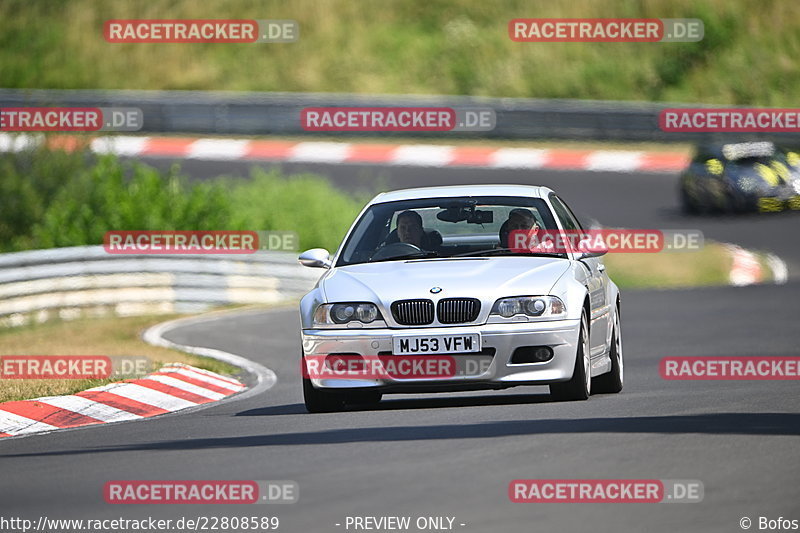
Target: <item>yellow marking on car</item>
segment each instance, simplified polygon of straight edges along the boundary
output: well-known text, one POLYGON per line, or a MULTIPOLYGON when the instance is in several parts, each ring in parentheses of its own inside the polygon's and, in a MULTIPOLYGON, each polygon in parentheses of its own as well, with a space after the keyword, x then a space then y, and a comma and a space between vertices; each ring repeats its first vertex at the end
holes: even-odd
POLYGON ((784 206, 782 201, 776 198, 758 198, 758 210, 761 212, 778 212, 783 210, 784 206))
POLYGON ((761 163, 756 163, 754 167, 760 176, 769 184, 773 186, 777 186, 780 182, 780 179, 777 173, 771 168, 761 163))
POLYGON ((716 175, 720 175, 723 170, 723 165, 719 159, 711 159, 705 162, 707 171, 712 174, 716 175))
POLYGON ((790 176, 790 172, 787 166, 782 163, 783 162, 777 161, 773 161, 771 164, 772 169, 774 170, 784 184, 789 180, 790 176))

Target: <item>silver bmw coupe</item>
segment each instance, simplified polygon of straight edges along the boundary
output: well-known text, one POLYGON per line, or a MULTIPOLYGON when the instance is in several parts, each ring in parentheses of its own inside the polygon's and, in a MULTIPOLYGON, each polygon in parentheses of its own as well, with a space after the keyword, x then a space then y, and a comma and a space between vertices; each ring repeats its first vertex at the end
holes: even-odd
POLYGON ((545 187, 514 185, 474 185, 407 189, 379 194, 363 209, 333 257, 324 249, 307 250, 298 259, 305 266, 327 269, 314 288, 301 301, 303 394, 308 412, 330 412, 344 409, 348 405, 380 402, 383 393, 420 393, 509 388, 521 385, 549 385, 551 396, 561 400, 586 400, 592 392, 618 393, 624 384, 619 289, 604 271, 603 252, 519 245, 519 237, 539 232, 585 232, 572 211, 553 191, 545 187))

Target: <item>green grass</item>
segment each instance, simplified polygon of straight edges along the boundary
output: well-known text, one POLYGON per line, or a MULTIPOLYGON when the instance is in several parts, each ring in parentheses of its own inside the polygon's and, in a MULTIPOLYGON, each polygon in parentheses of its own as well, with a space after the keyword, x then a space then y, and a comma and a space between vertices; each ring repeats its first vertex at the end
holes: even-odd
POLYGON ((352 2, 348 0, 232 0, 201 3, 194 0, 74 0, 66 3, 41 0, 5 0, 0 6, 0 69, 3 86, 12 88, 105 89, 145 89, 450 94, 516 97, 675 101, 792 107, 800 80, 800 30, 800 3, 791 1, 719 0, 630 1, 576 0, 568 3, 514 0, 491 2, 480 0, 389 0, 352 2), (286 44, 110 44, 102 38, 103 21, 114 18, 215 18, 294 19, 300 23, 300 41, 286 44), (705 22, 705 39, 697 43, 514 43, 506 33, 510 18, 636 17, 699 18, 705 22))
POLYGON ((694 252, 625 253, 610 253, 603 257, 609 275, 620 288, 675 288, 728 285, 732 259, 729 251, 721 244, 707 242, 702 249, 694 252))
MULTIPOLYGON (((39 355, 43 354, 62 355, 142 356, 148 358, 156 369, 168 363, 178 362, 226 375, 234 375, 240 371, 237 367, 214 359, 187 354, 176 350, 152 346, 141 340, 140 335, 145 328, 170 318, 141 316, 143 317, 126 317, 84 318, 72 321, 54 321, 15 328, 0 328, 0 359, 4 355, 39 355)), ((119 380, 119 378, 105 379, 0 379, 0 402, 20 400, 46 396, 70 394, 119 380)))

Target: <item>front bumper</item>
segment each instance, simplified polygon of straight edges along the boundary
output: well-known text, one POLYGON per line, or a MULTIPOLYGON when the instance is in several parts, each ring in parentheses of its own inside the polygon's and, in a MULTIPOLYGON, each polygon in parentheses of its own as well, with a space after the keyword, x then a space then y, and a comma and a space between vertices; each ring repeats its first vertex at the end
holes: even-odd
MULTIPOLYGON (((497 389, 520 385, 542 385, 569 380, 573 373, 581 320, 551 321, 501 324, 486 324, 478 326, 387 329, 320 330, 302 330, 303 355, 316 359, 332 354, 341 354, 398 358, 405 356, 392 356, 392 336, 435 335, 447 335, 478 332, 481 336, 483 354, 454 354, 447 356, 454 358, 483 358, 479 371, 449 376, 421 377, 382 376, 378 378, 329 377, 309 376, 314 387, 324 389, 342 389, 367 388, 390 392, 416 392, 497 389), (552 349, 554 355, 547 362, 512 363, 511 358, 516 348, 528 346, 546 346, 552 349), (486 354, 493 350, 490 361, 486 354)), ((423 358, 428 356, 418 355, 412 357, 423 358)))
POLYGON ((758 212, 778 212, 786 210, 800 210, 800 195, 781 195, 783 196, 765 197, 760 197, 755 200, 755 207, 758 212))

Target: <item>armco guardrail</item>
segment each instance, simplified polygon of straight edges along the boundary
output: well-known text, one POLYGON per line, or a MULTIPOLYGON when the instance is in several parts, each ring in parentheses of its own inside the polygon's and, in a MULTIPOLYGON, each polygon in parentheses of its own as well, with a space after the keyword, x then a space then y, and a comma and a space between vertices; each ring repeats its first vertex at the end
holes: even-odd
MULTIPOLYGON (((450 96, 364 95, 317 93, 265 93, 166 91, 13 90, 0 89, 0 107, 41 106, 51 105, 93 107, 138 107, 144 112, 144 126, 142 132, 182 133, 228 135, 305 135, 300 123, 300 113, 303 108, 315 106, 364 106, 387 107, 443 106, 457 109, 481 107, 494 109, 497 119, 496 128, 487 132, 449 132, 445 134, 403 133, 381 133, 382 136, 439 136, 475 138, 479 137, 517 139, 583 139, 633 141, 679 142, 718 139, 766 138, 762 134, 740 134, 665 133, 658 129, 658 115, 662 109, 672 107, 709 107, 699 105, 602 101, 492 98, 450 96)), ((768 134, 771 139, 788 143, 800 142, 800 134, 790 133, 768 134)))
POLYGON ((68 319, 79 316, 126 315, 199 311, 217 305, 271 303, 298 298, 312 288, 322 271, 299 266, 295 253, 261 252, 245 255, 121 255, 107 253, 102 246, 77 247, 0 254, 0 325, 12 326, 44 321, 54 316, 68 319))

